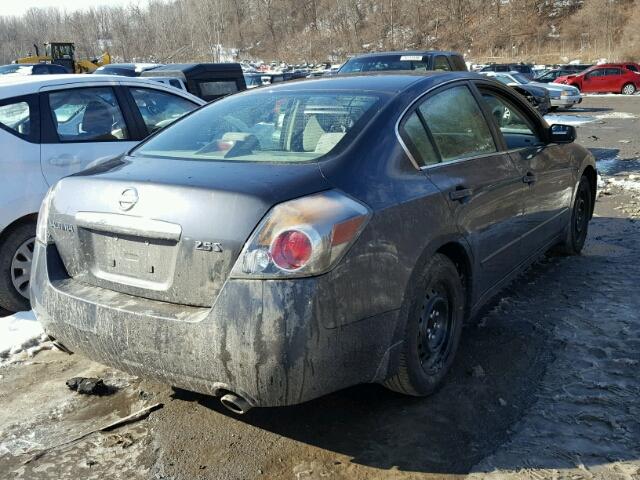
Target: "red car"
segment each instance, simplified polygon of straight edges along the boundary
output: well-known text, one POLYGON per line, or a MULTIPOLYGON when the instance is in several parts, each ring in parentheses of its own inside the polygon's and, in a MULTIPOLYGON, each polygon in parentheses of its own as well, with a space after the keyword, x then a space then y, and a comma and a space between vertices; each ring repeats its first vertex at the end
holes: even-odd
POLYGON ((575 86, 583 93, 606 93, 610 92, 631 95, 640 89, 640 65, 636 63, 630 63, 610 64, 597 65, 577 74, 558 77, 554 82, 575 86))

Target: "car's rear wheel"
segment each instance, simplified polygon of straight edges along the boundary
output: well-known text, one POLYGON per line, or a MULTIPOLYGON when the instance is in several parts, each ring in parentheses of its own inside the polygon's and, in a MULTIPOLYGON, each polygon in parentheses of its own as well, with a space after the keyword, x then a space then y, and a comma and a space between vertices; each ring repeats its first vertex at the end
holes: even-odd
POLYGON ((5 235, 3 240, 0 244, 0 307, 13 312, 30 309, 29 286, 33 252, 35 244, 35 223, 24 223, 13 228, 5 235))
POLYGON ((583 176, 580 181, 576 194, 571 214, 570 223, 567 227, 567 232, 565 240, 560 246, 560 252, 566 255, 578 255, 582 251, 587 236, 589 223, 592 211, 592 199, 591 186, 587 177, 583 176))
POLYGON ((461 278, 453 262, 443 254, 436 254, 427 263, 417 281, 410 296, 404 336, 403 350, 400 356, 397 372, 384 383, 387 388, 407 395, 424 396, 431 394, 440 386, 453 361, 458 345, 464 320, 464 290, 461 278))
POLYGON ((628 95, 632 95, 636 92, 636 88, 634 84, 630 83, 626 84, 625 84, 622 89, 622 94, 628 95))

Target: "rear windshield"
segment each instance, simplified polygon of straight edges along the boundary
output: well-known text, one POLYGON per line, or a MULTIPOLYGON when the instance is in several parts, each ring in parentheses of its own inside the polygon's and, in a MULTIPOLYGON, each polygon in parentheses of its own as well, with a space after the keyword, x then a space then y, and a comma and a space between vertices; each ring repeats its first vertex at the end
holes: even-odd
POLYGON ((328 93, 261 90, 246 94, 235 95, 206 106, 165 129, 132 152, 132 156, 143 156, 195 160, 225 160, 281 162, 296 162, 313 160, 332 151, 352 129, 356 131, 371 117, 371 113, 382 98, 376 95, 353 92, 328 93))
POLYGON ((428 64, 428 58, 420 55, 387 55, 361 58, 355 58, 347 61, 339 71, 341 73, 367 72, 370 71, 387 71, 391 70, 406 71, 426 71, 429 69, 428 64))

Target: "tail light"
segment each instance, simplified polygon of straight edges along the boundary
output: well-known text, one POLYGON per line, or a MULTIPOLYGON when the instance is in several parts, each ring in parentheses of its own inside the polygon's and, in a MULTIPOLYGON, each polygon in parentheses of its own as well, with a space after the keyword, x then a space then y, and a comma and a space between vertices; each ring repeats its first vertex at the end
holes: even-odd
POLYGON ((304 277, 322 274, 332 269, 340 260, 359 236, 371 215, 370 210, 364 205, 339 192, 332 190, 281 203, 273 207, 257 227, 245 245, 231 272, 233 278, 271 278, 304 277))

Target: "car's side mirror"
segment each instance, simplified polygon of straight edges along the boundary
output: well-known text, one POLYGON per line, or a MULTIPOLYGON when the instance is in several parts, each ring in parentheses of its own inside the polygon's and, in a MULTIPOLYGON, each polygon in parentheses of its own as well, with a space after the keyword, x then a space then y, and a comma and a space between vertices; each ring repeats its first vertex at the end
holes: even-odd
POLYGON ((549 139, 551 143, 571 143, 575 141, 577 136, 576 130, 574 126, 568 125, 559 124, 555 124, 549 127, 549 139))

